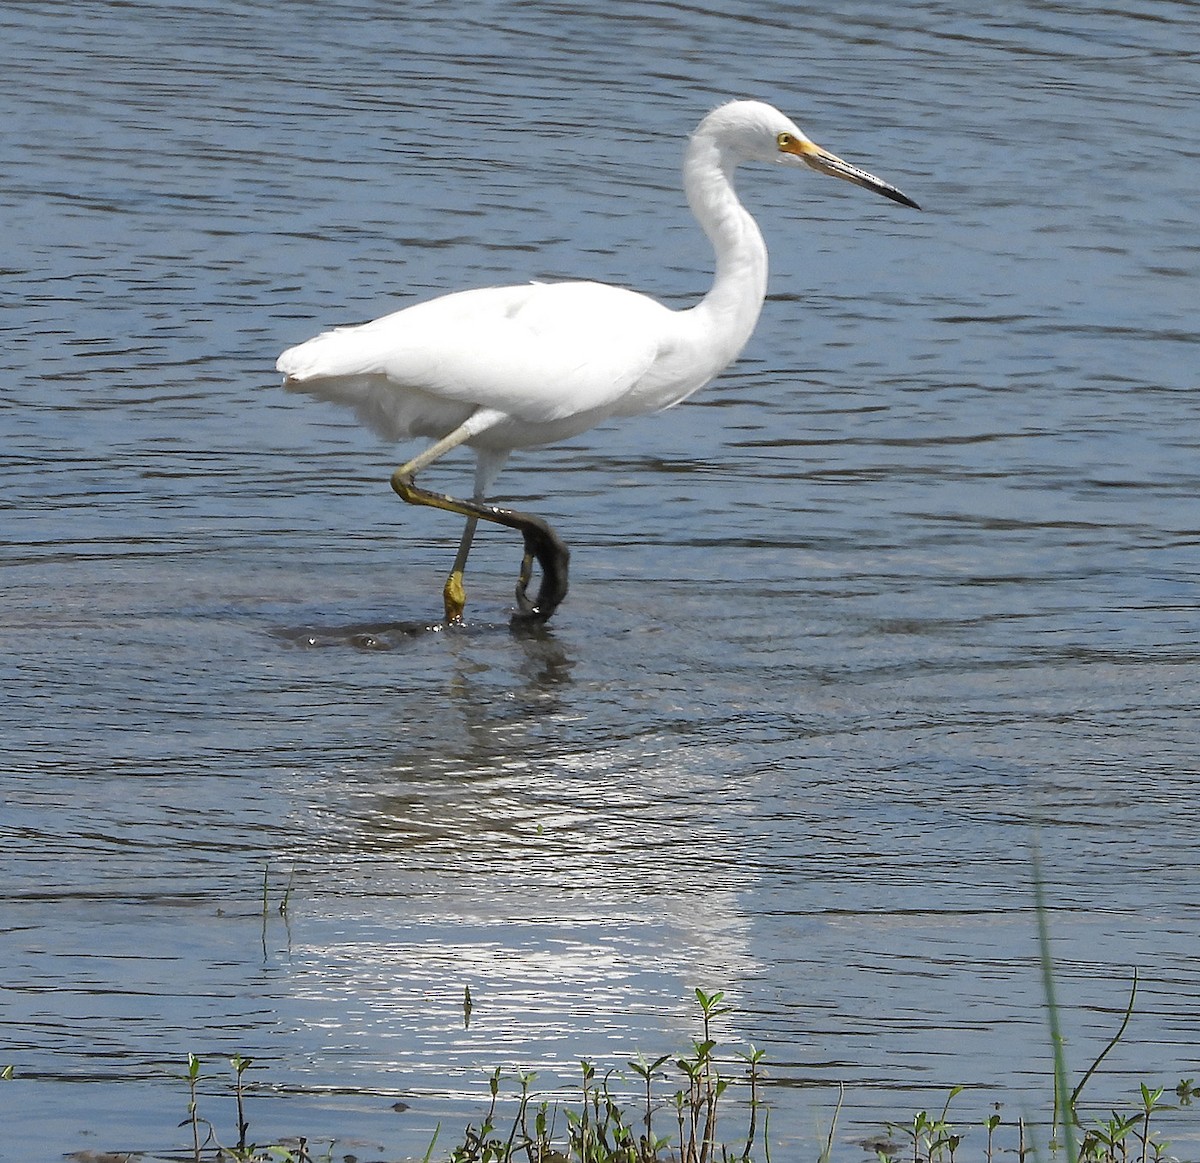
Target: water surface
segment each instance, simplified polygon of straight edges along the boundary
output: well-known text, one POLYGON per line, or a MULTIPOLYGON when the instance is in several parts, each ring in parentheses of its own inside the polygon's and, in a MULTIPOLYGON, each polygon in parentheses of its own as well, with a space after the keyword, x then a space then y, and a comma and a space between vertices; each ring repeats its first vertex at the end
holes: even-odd
MULTIPOLYGON (((1 16, 4 190, 2 662, 4 738, 0 1057, 18 1076, 0 1087, 0 1158, 26 1163, 77 1151, 181 1148, 188 1051, 217 1076, 231 1053, 254 1056, 253 1134, 336 1136, 359 1157, 422 1155, 434 1127, 478 1116, 493 1067, 536 1069, 545 1092, 568 1084, 583 1056, 607 1066, 683 1048, 699 1032, 691 990, 724 988, 735 1010, 717 1023, 723 1042, 767 1049, 774 1157, 812 1158, 845 1082, 838 1158, 860 1158, 855 1140, 967 1083, 963 1121, 1044 1109, 1048 1067, 1030 888, 1030 837, 1039 832, 1071 1058, 1080 1071, 1119 1023, 1133 966, 1142 973, 1137 1015, 1093 1087, 1097 1104, 1125 1101, 1135 1080, 1169 1084, 1198 1071, 1198 466, 1195 10, 1186 3, 1011 5, 989 17, 925 2, 815 16, 791 6, 212 3, 7 6, 1 16), (518 546, 487 530, 474 556, 469 630, 430 632, 458 529, 442 514, 404 509, 386 486, 398 456, 337 412, 278 391, 274 355, 307 335, 460 286, 580 275, 632 285, 682 306, 704 292, 709 258, 677 186, 682 137, 711 105, 734 95, 773 100, 821 143, 893 181, 927 208, 920 215, 809 174, 746 169, 739 184, 772 246, 772 294, 740 364, 684 407, 515 456, 498 489, 553 521, 574 548, 572 594, 544 634, 507 629, 518 546)), ((229 1139, 234 1120, 223 1076, 206 1084, 201 1104, 229 1139)), ((1167 1132, 1181 1158, 1200 1156, 1200 1124, 1182 1111, 1167 1132)), ((447 488, 466 485, 463 457, 430 474, 447 488)))

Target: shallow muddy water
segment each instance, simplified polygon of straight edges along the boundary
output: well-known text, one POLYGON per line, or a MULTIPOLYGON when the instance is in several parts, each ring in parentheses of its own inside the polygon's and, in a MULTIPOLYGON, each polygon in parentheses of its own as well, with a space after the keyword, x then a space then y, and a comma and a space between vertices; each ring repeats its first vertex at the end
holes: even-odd
MULTIPOLYGON (((27 1163, 81 1150, 180 1150, 188 1052, 206 1062, 201 1108, 234 1139, 224 1058, 253 1056, 252 1134, 334 1137, 359 1158, 420 1157, 439 1121, 444 1138, 481 1112, 493 1067, 536 1070, 541 1092, 561 1093, 585 1056, 604 1067, 685 1048, 699 1030, 692 990, 723 989, 735 1010, 717 1022, 723 1044, 766 1049, 773 1157, 814 1158, 844 1082, 836 1159, 860 1159, 856 1140, 964 1085, 963 1122, 1044 1110, 1049 1065, 1031 893, 1031 841, 1039 836, 1072 1066, 1082 1071, 1120 1022, 1133 966, 1142 977, 1135 1019, 1091 1086, 1098 1104, 1132 1100, 1132 1086, 1200 1074, 1200 627, 1197 615, 1200 474, 1195 7, 1012 4, 994 16, 959 16, 941 4, 843 5, 837 17, 787 5, 106 4, 9 3, 0 14, 5 308, 0 320, 2 789, 0 1060, 17 1074, 0 1088, 0 1159, 27 1163), (772 248, 771 294, 739 365, 681 408, 513 456, 499 495, 549 518, 573 548, 571 595, 545 632, 512 633, 507 620, 520 548, 506 533, 485 530, 473 561, 469 629, 430 630, 459 528, 447 515, 404 508, 386 485, 398 458, 344 414, 278 391, 275 354, 308 335, 459 286, 583 275, 633 286, 684 306, 706 289, 710 258, 678 189, 682 137, 713 103, 742 94, 772 100, 822 144, 896 183, 926 208, 921 215, 810 174, 745 168, 738 185, 772 248)), ((1200 1118, 1180 1111, 1167 1131, 1180 1157, 1200 1158, 1200 1118)), ((429 472, 451 491, 469 480, 465 456, 429 472)))

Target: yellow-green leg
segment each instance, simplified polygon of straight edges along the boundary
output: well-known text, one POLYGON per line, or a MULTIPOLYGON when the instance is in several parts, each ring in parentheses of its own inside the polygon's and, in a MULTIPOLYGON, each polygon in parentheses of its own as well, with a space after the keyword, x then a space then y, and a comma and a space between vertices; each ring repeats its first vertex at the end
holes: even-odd
POLYGON ((415 484, 415 473, 443 454, 506 417, 494 411, 480 411, 449 435, 394 471, 390 480, 394 490, 405 502, 438 508, 464 516, 467 522, 451 572, 444 586, 443 596, 446 619, 449 624, 462 624, 465 605, 464 568, 478 522, 482 519, 518 530, 524 540, 524 553, 516 590, 516 598, 521 617, 540 622, 548 621, 568 591, 569 550, 544 520, 538 517, 485 503, 481 498, 508 454, 480 453, 476 479, 476 498, 470 501, 424 490, 415 484), (541 566, 542 578, 536 600, 530 601, 526 593, 534 560, 541 566))
POLYGON ((445 618, 448 625, 463 625, 466 596, 464 581, 465 566, 478 522, 478 516, 469 516, 466 525, 452 569, 444 585, 443 595, 445 618))

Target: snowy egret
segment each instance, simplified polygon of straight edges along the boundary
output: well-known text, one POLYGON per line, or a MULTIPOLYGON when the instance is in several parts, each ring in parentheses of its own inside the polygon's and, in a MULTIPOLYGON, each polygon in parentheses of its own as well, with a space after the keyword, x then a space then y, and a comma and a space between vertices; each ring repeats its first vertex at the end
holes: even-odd
POLYGON ((397 311, 365 324, 328 331, 281 354, 277 364, 286 388, 352 407, 360 420, 388 440, 428 437, 436 442, 393 472, 391 486, 406 502, 442 508, 466 517, 466 526, 443 593, 446 622, 461 623, 465 604, 464 568, 479 519, 520 530, 525 548, 515 595, 522 618, 547 621, 566 595, 569 551, 544 520, 487 503, 484 499, 512 450, 554 442, 576 435, 607 419, 658 411, 682 402, 736 359, 755 327, 766 292, 768 254, 759 229, 736 195, 732 174, 744 160, 802 166, 843 179, 916 209, 918 205, 895 187, 817 146, 791 121, 769 104, 736 100, 709 112, 692 135, 685 153, 683 176, 688 203, 715 250, 716 264, 713 287, 696 306, 676 311, 631 290, 588 281, 484 288, 453 293, 397 311), (472 499, 462 499, 417 488, 415 474, 461 443, 472 447, 477 457, 472 499), (526 596, 535 558, 543 572, 536 601, 526 596))

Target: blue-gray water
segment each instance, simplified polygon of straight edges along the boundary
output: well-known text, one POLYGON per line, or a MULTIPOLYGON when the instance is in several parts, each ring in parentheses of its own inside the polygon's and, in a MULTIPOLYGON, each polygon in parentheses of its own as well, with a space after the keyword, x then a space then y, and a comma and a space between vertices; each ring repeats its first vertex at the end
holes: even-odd
MULTIPOLYGON (((216 1076, 234 1052, 255 1057, 252 1136, 336 1136, 361 1158, 419 1156, 440 1120, 444 1144, 482 1105, 492 1067, 535 1069, 543 1092, 574 1079, 574 1063, 683 1050, 698 1031, 692 989, 726 989, 722 1041, 767 1050, 773 1158, 812 1159, 845 1082, 836 1159, 861 1159, 855 1140, 968 1084, 963 1121, 1044 1111, 1049 1064, 1030 889, 1030 836, 1039 828, 1070 1058, 1082 1070, 1118 1025, 1132 966, 1142 973, 1136 1017, 1090 1090, 1099 1105, 1131 1099, 1130 1085, 1200 1074, 1200 619, 1197 8, 1190 3, 1004 4, 989 17, 934 3, 840 5, 832 16, 789 4, 207 3, 6 4, 0 13, 2 393, 0 1020, 0 1159, 29 1163, 80 1150, 179 1149, 189 1050, 216 1076), (574 547, 572 593, 546 634, 521 637, 506 628, 518 544, 489 529, 473 558, 469 633, 426 633, 459 530, 447 515, 405 508, 386 486, 400 457, 335 410, 278 391, 276 352, 318 331, 461 286, 581 275, 631 285, 683 306, 705 290, 710 257, 678 190, 682 137, 711 105, 734 95, 773 100, 823 145, 892 180, 927 208, 920 215, 815 175, 746 168, 738 183, 772 247, 771 298, 743 361, 686 406, 513 457, 500 494, 547 516, 574 547)), ((223 1075, 206 1085, 200 1105, 229 1142, 235 1120, 223 1075)), ((1200 1118, 1181 1111, 1167 1133, 1185 1159, 1200 1156, 1200 1118)), ((449 489, 469 481, 465 456, 428 475, 449 489)))

